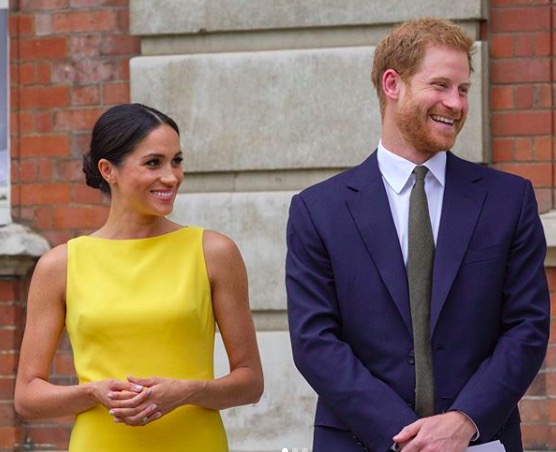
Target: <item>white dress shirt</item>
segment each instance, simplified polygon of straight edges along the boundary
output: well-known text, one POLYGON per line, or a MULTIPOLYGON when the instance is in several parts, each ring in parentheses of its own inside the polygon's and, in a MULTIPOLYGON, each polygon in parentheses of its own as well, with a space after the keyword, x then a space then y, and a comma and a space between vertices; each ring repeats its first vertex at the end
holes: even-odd
MULTIPOLYGON (((408 246, 408 225, 410 194, 415 181, 414 169, 417 165, 387 150, 380 141, 377 150, 378 165, 386 191, 390 207, 400 244, 404 261, 407 266, 408 246)), ((446 162, 447 158, 446 152, 439 152, 422 164, 428 168, 425 180, 425 189, 435 245, 437 240, 440 222, 445 184, 446 162)), ((464 413, 475 426, 476 432, 472 440, 478 440, 479 432, 475 422, 464 413)), ((399 450, 395 444, 392 450, 399 450)))
MULTIPOLYGON (((408 223, 410 194, 415 181, 414 169, 417 165, 389 151, 379 142, 377 154, 378 164, 387 194, 391 211, 399 240, 405 264, 407 265, 408 245, 408 223)), ((446 160, 446 152, 439 152, 422 164, 428 168, 425 180, 425 188, 435 245, 437 241, 440 222, 445 184, 446 160)))

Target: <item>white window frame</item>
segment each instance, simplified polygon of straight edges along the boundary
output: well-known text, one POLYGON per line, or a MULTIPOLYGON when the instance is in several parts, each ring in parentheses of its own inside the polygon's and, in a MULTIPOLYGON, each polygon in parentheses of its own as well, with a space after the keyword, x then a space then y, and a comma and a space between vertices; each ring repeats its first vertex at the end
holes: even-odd
POLYGON ((0 225, 11 224, 10 193, 11 195, 10 182, 9 134, 10 135, 9 119, 10 115, 9 98, 9 51, 8 20, 8 0, 0 0, 0 34, 0 47, 0 82, 0 127, 5 129, 0 131, 0 163, 0 170, 6 169, 6 183, 0 182, 0 225))

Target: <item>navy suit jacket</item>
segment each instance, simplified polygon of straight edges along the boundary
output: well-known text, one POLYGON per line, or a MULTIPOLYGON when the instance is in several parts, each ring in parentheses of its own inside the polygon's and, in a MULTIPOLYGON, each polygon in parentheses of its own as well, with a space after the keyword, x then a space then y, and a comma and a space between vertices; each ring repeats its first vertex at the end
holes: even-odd
MULTIPOLYGON (((303 191, 292 199, 287 232, 288 250, 286 268, 288 315, 294 359, 297 367, 318 395, 315 425, 348 432, 369 450, 383 452, 389 450, 394 435, 418 418, 413 408, 415 383, 412 332, 406 270, 375 152, 360 165, 303 191)), ((444 197, 434 263, 430 326, 435 383, 436 411, 459 410, 471 417, 480 430, 479 444, 499 437, 510 452, 522 451, 517 404, 541 366, 546 351, 549 328, 549 298, 544 266, 546 244, 531 183, 521 178, 468 162, 448 153, 444 197)))

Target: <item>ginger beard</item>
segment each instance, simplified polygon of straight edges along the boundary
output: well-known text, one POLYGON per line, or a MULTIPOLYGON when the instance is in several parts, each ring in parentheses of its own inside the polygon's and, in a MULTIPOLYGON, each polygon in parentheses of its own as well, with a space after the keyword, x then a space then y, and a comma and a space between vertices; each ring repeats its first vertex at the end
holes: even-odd
POLYGON ((404 99, 401 101, 395 114, 395 123, 404 141, 420 153, 428 154, 432 155, 442 151, 450 150, 455 143, 456 138, 463 127, 466 119, 466 114, 462 111, 451 111, 443 107, 434 108, 430 111, 425 110, 419 103, 412 92, 410 84, 408 86, 404 99), (453 121, 453 125, 441 121, 439 117, 453 121))

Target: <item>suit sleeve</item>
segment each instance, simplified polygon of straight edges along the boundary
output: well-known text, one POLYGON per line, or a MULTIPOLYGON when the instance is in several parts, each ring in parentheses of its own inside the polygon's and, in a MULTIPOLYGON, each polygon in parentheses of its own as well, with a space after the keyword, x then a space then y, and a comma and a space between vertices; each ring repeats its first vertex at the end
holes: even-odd
POLYGON ((550 302, 544 266, 546 246, 543 230, 537 211, 537 206, 532 185, 527 181, 524 185, 521 209, 507 261, 502 295, 503 305, 501 316, 501 333, 492 355, 485 359, 457 397, 451 409, 462 411, 472 418, 478 427, 481 437, 488 441, 496 435, 531 383, 540 368, 546 352, 549 334, 550 316, 550 302))
POLYGON ((297 195, 292 200, 287 230, 288 249, 286 267, 286 282, 288 298, 288 314, 294 360, 297 368, 318 394, 320 399, 351 431, 354 436, 371 450, 388 451, 392 445, 392 437, 404 427, 417 419, 416 414, 398 394, 383 382, 373 376, 352 351, 350 345, 341 339, 341 318, 336 293, 334 276, 328 250, 321 239, 301 196, 297 195))

